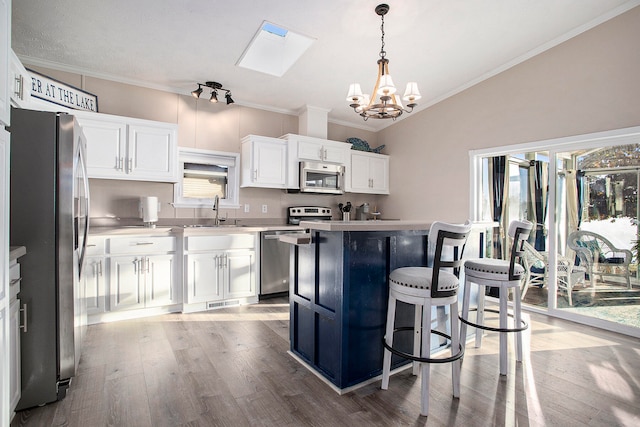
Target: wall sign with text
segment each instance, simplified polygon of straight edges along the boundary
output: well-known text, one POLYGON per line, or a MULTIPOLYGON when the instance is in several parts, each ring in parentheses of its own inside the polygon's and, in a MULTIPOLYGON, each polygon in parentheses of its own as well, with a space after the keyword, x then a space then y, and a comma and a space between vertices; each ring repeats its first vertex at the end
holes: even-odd
POLYGON ((36 98, 73 109, 98 112, 98 100, 97 96, 49 77, 28 69, 31 76, 31 95, 36 98))

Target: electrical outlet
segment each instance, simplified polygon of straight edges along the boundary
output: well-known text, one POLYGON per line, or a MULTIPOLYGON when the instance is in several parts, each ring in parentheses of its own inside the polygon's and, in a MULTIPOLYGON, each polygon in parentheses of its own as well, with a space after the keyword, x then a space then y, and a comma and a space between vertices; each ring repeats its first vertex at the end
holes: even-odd
POLYGON ((266 213, 268 212, 268 208, 266 204, 263 204, 262 207, 262 213, 266 213))
POLYGON ((248 204, 244 204, 244 213, 249 213, 250 211, 250 205, 248 204))

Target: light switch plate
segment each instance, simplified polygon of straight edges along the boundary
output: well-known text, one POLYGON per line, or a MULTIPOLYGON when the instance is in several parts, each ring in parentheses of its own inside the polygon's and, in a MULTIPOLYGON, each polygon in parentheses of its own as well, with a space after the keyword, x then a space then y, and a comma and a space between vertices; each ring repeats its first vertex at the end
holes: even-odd
POLYGON ((248 204, 244 204, 244 213, 249 213, 250 211, 250 205, 248 204))

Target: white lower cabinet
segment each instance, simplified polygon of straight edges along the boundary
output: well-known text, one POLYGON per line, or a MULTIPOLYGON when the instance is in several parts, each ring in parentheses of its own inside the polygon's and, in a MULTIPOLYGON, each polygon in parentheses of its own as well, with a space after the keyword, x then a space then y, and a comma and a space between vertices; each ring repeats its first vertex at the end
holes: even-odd
POLYGON ((221 285, 220 274, 221 257, 222 253, 206 253, 204 254, 191 254, 186 256, 188 282, 187 287, 188 291, 186 299, 186 303, 195 303, 211 301, 218 301, 223 299, 223 289, 221 285))
POLYGON ((255 295, 255 267, 255 251, 225 251, 202 254, 195 254, 187 255, 188 271, 188 284, 189 294, 188 303, 215 301, 243 297, 249 297, 255 295))
POLYGON ((105 268, 105 259, 103 255, 100 257, 90 257, 85 260, 82 277, 84 287, 86 303, 87 315, 99 314, 106 311, 105 298, 105 278, 104 274, 105 268))
POLYGON ((162 236, 140 235, 135 237, 109 236, 91 236, 88 240, 87 254, 82 275, 89 323, 97 323, 149 314, 158 314, 157 309, 162 312, 173 311, 180 311, 182 301, 181 270, 180 259, 176 236, 162 236))
POLYGON ((232 234, 215 236, 187 236, 185 245, 187 252, 185 256, 186 290, 185 305, 197 304, 195 306, 187 307, 187 311, 196 311, 226 305, 257 300, 256 256, 255 247, 257 238, 255 234, 232 234))
POLYGON ((175 290, 175 283, 177 260, 177 255, 154 255, 142 256, 138 255, 114 256, 109 258, 110 276, 110 311, 137 309, 163 306, 178 303, 175 290))
POLYGON ((82 275, 87 306, 88 322, 92 324, 178 311, 189 312, 201 311, 222 306, 258 302, 257 287, 258 265, 256 259, 258 233, 237 232, 225 234, 211 234, 189 235, 179 238, 172 234, 123 236, 119 235, 95 235, 88 238, 87 252, 82 275))
POLYGON ((9 265, 9 298, 10 302, 9 311, 9 361, 10 365, 9 376, 9 410, 12 415, 21 397, 21 329, 26 330, 26 324, 20 321, 27 319, 23 317, 26 313, 21 305, 21 301, 18 297, 20 291, 21 281, 20 265, 16 259, 11 259, 9 265))
POLYGON ((21 343, 20 338, 21 312, 19 299, 16 299, 11 302, 10 309, 10 366, 10 411, 13 412, 19 402, 21 395, 21 352, 20 347, 21 343))
MULTIPOLYGON (((0 363, 2 366, 0 380, 4 381, 0 390, 0 415, 1 413, 0 425, 8 425, 10 419, 13 412, 8 404, 10 401, 10 393, 4 385, 9 380, 11 367, 10 364, 10 352, 2 351, 0 354, 0 363)), ((8 317, 9 317, 7 308, 3 303, 0 307, 0 345, 4 349, 10 348, 9 336, 8 317)))

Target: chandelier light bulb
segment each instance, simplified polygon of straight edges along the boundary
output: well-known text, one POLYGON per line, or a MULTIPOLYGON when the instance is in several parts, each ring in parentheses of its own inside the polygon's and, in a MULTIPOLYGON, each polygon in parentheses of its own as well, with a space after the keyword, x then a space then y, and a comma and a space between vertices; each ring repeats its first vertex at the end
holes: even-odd
POLYGON ((387 74, 381 76, 380 81, 379 87, 377 93, 382 96, 389 96, 395 94, 397 90, 392 80, 391 75, 387 74))
POLYGON ((348 94, 346 99, 347 101, 352 103, 359 104, 363 98, 363 94, 359 83, 353 83, 351 85, 350 83, 348 94))
POLYGON ((404 95, 402 99, 405 101, 409 102, 409 105, 414 104, 417 100, 421 99, 421 95, 420 93, 416 82, 408 82, 406 88, 404 95))

